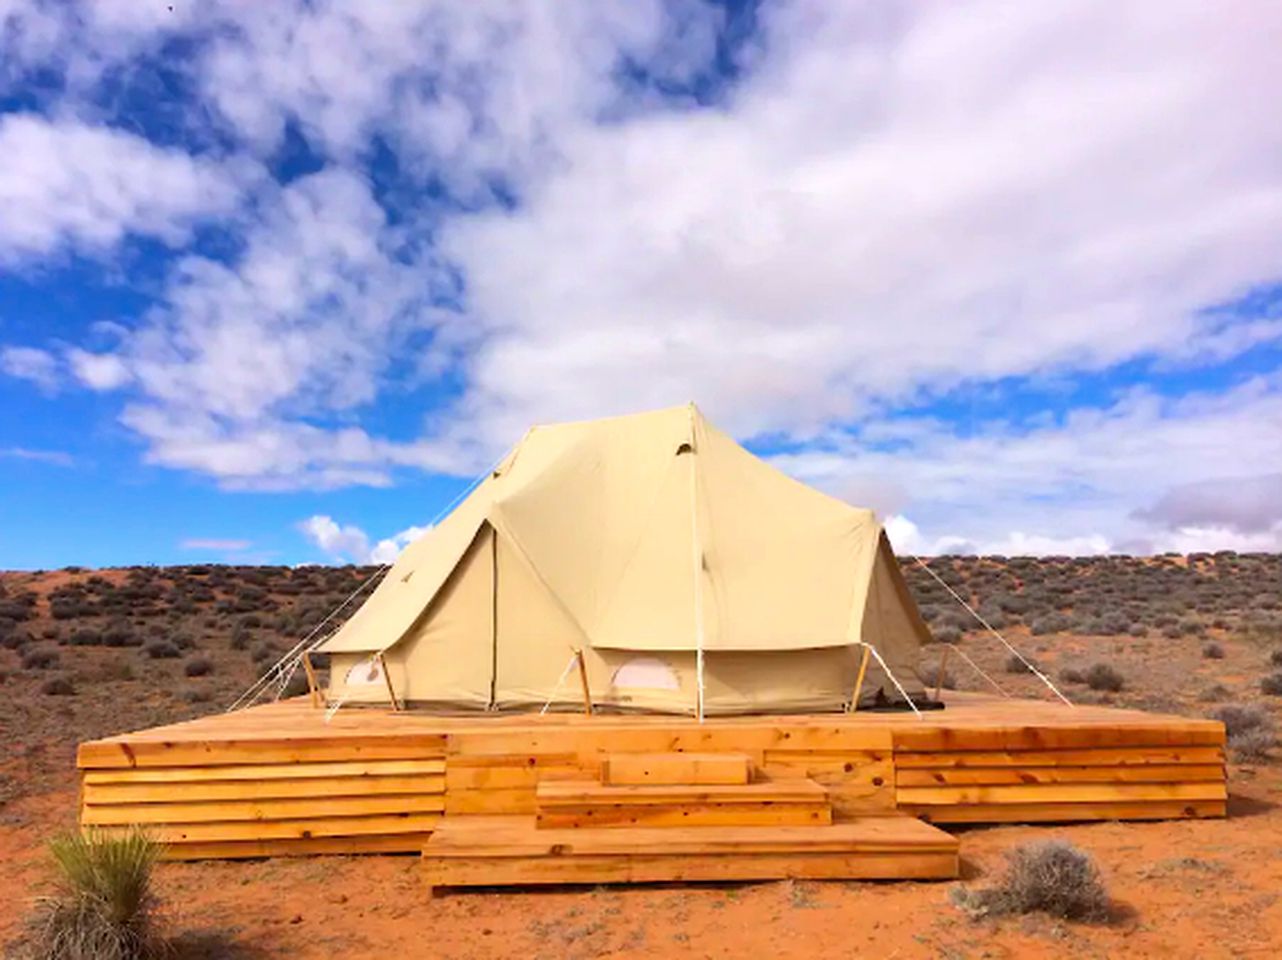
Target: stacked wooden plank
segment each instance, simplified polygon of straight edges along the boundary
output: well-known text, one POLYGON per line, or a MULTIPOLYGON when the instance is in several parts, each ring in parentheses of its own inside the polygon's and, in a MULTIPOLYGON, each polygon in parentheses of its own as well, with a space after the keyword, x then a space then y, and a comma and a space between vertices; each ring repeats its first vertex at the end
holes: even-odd
POLYGON ((977 729, 903 726, 895 729, 896 800, 900 810, 939 823, 984 822, 1034 822, 1113 819, 1163 819, 1224 816, 1227 797, 1223 727, 1215 722, 1170 719, 1161 723, 1128 722, 1109 725, 1089 722, 1056 728, 1040 726, 977 729))
POLYGON ((955 837, 909 817, 863 818, 826 826, 730 827, 637 827, 629 829, 539 829, 530 817, 473 817, 446 818, 424 848, 423 873, 428 886, 463 886, 749 880, 791 878, 902 879, 946 879, 958 876, 958 843, 955 837))
POLYGON ((138 738, 82 744, 77 762, 82 769, 81 823, 109 830, 137 825, 166 845, 166 856, 176 859, 248 857, 291 854, 417 851, 441 818, 444 807, 444 736, 437 734, 389 736, 316 736, 211 740, 161 740, 138 738))
MULTIPOLYGON (((551 725, 472 727, 449 732, 446 771, 446 815, 505 814, 535 814, 539 807, 537 792, 540 782, 601 781, 617 776, 622 763, 643 771, 664 756, 668 765, 676 754, 702 758, 707 771, 691 778, 688 767, 676 776, 688 785, 715 785, 704 777, 742 776, 710 771, 708 764, 717 763, 743 770, 750 765, 771 781, 813 780, 825 788, 833 811, 841 817, 893 812, 895 800, 890 731, 886 728, 844 723, 838 718, 752 718, 756 721, 700 724, 678 718, 611 718, 551 725), (715 762, 709 756, 728 758, 715 762)), ((657 776, 673 777, 656 769, 657 776)))
POLYGON ((807 779, 724 784, 680 783, 608 785, 592 781, 543 782, 536 788, 537 824, 541 828, 574 827, 613 827, 617 828, 733 825, 738 826, 826 825, 832 822, 832 813, 825 788, 807 779))

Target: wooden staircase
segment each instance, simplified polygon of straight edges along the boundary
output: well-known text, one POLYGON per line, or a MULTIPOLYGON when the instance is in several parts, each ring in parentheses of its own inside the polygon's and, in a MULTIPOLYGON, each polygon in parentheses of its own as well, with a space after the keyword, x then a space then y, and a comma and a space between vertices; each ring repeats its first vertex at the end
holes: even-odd
POLYGON ((652 753, 602 756, 597 779, 549 779, 537 781, 533 816, 446 816, 422 849, 428 887, 667 881, 718 881, 802 878, 897 879, 944 879, 958 876, 958 842, 953 836, 914 818, 898 815, 835 817, 827 788, 806 776, 767 776, 746 754, 652 753))

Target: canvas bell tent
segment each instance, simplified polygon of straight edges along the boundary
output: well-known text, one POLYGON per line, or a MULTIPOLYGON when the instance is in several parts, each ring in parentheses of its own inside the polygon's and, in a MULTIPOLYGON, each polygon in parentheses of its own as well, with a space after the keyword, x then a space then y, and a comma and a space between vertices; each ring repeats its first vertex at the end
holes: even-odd
POLYGON ((837 710, 850 703, 866 645, 876 649, 860 688, 860 705, 925 697, 916 669, 919 645, 929 637, 882 529, 870 510, 857 509, 797 482, 754 456, 709 423, 693 405, 602 420, 535 427, 448 517, 408 547, 364 605, 317 650, 330 656, 329 700, 350 703, 390 702, 496 709, 582 706, 583 694, 574 651, 582 651, 591 698, 598 707, 717 714, 837 710))

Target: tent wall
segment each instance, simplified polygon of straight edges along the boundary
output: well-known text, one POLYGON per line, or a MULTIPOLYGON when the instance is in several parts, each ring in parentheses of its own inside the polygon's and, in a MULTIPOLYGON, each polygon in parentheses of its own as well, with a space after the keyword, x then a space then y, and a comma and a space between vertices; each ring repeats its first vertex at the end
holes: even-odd
MULTIPOLYGON (((861 634, 864 641, 876 648, 894 676, 913 699, 924 698, 925 690, 917 672, 920 644, 929 641, 930 635, 916 608, 885 533, 881 533, 878 539, 876 560, 872 571, 863 612, 861 634)), ((903 697, 874 657, 870 664, 860 695, 860 705, 868 705, 878 701, 903 702, 903 697)))
MULTIPOLYGON (((466 549, 458 565, 422 616, 412 625, 403 640, 383 655, 395 694, 400 700, 483 707, 489 704, 494 628, 494 531, 485 524, 466 549)), ((387 682, 350 684, 345 681, 352 666, 367 661, 370 655, 364 652, 338 653, 332 654, 330 696, 353 702, 388 702, 387 682)))

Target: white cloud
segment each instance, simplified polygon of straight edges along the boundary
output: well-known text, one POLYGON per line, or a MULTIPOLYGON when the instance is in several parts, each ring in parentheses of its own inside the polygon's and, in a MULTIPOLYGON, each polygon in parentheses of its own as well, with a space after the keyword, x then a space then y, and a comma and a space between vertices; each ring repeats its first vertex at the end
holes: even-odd
POLYGON ((1277 472, 1277 384, 1264 381, 1222 393, 1171 401, 1141 392, 1031 426, 989 421, 966 429, 890 414, 907 401, 1016 377, 1066 381, 1138 357, 1168 368, 1224 361, 1282 336, 1282 321, 1211 309, 1275 279, 1282 248, 1282 131, 1272 93, 1282 81, 1278 12, 1267 6, 1082 2, 868 6, 797 0, 761 8, 762 36, 739 54, 740 78, 713 107, 670 101, 621 79, 623 62, 676 82, 709 65, 719 12, 696 4, 648 1, 573 4, 180 4, 170 17, 147 5, 0 6, 0 84, 22 70, 61 62, 74 82, 49 117, 9 116, 0 131, 20 151, 0 154, 0 200, 8 189, 24 216, 0 224, 0 257, 104 251, 134 233, 181 245, 204 218, 233 215, 237 234, 225 258, 188 252, 160 284, 157 306, 102 348, 38 351, 19 366, 52 390, 66 368, 90 389, 123 391, 123 423, 145 442, 148 462, 205 474, 234 489, 390 485, 399 467, 471 474, 534 422, 597 415, 694 400, 740 437, 777 432, 802 448, 781 465, 900 518, 898 536, 918 548, 1072 552, 1274 534, 1218 515, 1146 517, 1170 488, 1277 472), (185 75, 201 95, 182 116, 209 142, 231 142, 234 159, 198 158, 101 125, 99 107, 74 98, 106 70, 182 31, 198 39, 185 75), (381 436, 362 418, 437 375, 457 404, 427 412, 421 435, 381 436), (294 124, 329 165, 284 187, 256 179, 294 124), (406 179, 389 201, 365 179, 377 137, 406 179))
POLYGON ((8 346, 0 348, 0 371, 9 376, 31 382, 44 391, 50 393, 56 392, 61 383, 60 368, 57 358, 50 352, 39 348, 8 346))
POLYGON ((1006 3, 919 5, 888 12, 860 5, 798 2, 767 8, 763 54, 724 109, 647 115, 626 123, 582 128, 567 136, 562 167, 534 188, 521 208, 456 220, 444 232, 445 248, 466 270, 472 318, 488 335, 472 366, 465 412, 485 436, 512 437, 526 420, 562 419, 699 399, 714 417, 742 434, 775 429, 798 434, 919 394, 970 381, 1101 368, 1143 355, 1223 356, 1279 334, 1276 324, 1256 324, 1250 337, 1225 332, 1226 317, 1199 312, 1274 277, 1282 250, 1282 174, 1267 160, 1282 147, 1282 128, 1268 91, 1282 81, 1282 61, 1274 51, 1278 12, 1244 5, 1231 16, 1209 17, 1198 4, 1006 3))
POLYGON ((7 458, 67 467, 74 465, 75 461, 72 455, 64 451, 24 448, 26 447, 8 447, 0 450, 0 458, 7 458))
POLYGON ((404 548, 410 543, 422 536, 430 530, 432 526, 411 526, 389 538, 381 539, 369 553, 369 562, 379 564, 393 564, 404 548))
POLYGON ((101 391, 119 388, 130 380, 130 374, 127 366, 119 357, 108 353, 95 353, 75 348, 71 348, 67 353, 67 361, 74 376, 82 383, 91 389, 101 391))
POLYGON ((369 536, 357 525, 341 525, 327 515, 314 515, 298 525, 307 539, 335 560, 344 560, 365 564, 392 564, 406 545, 426 533, 431 527, 412 526, 388 538, 380 540, 371 548, 369 536))
POLYGON ((47 255, 69 246, 96 254, 107 251, 129 233, 150 236, 170 244, 182 243, 198 219, 231 213, 238 201, 244 168, 194 158, 179 150, 164 148, 124 131, 67 120, 20 113, 0 115, 0 207, 6 212, 0 220, 0 260, 47 255))
POLYGON ((1256 379, 1222 394, 1192 394, 1175 400, 1137 391, 1102 409, 1074 411, 1062 421, 1029 428, 998 421, 974 424, 966 436, 939 422, 899 419, 868 425, 860 436, 832 435, 823 448, 773 457, 776 466, 852 502, 867 505, 889 516, 886 527, 894 543, 909 552, 1054 553, 1143 552, 1224 548, 1282 549, 1282 528, 1265 492, 1282 454, 1282 379, 1256 379))
POLYGON ((234 553, 246 550, 252 546, 252 541, 244 539, 208 538, 195 537, 182 539, 179 544, 182 550, 225 552, 234 553))

